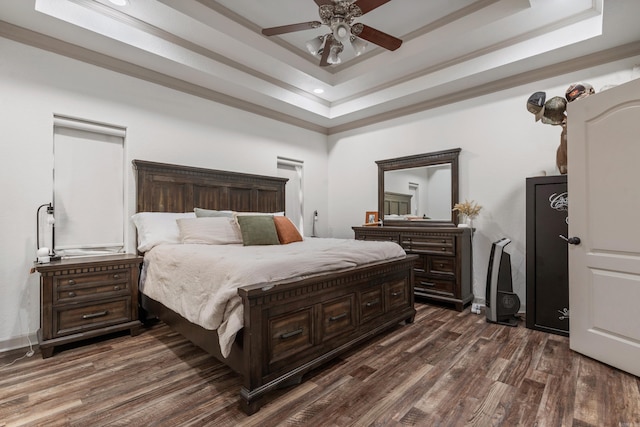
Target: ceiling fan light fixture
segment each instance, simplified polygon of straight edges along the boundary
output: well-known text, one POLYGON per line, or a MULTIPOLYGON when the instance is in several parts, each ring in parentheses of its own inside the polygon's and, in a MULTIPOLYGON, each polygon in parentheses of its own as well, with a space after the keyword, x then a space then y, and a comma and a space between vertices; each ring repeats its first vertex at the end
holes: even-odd
POLYGON ((339 22, 333 26, 333 37, 337 40, 343 43, 349 40, 351 33, 351 28, 347 23, 343 22, 339 22))
POLYGON ((351 45, 354 51, 356 57, 364 53, 366 49, 368 44, 363 40, 352 35, 351 40, 351 45))
POLYGON ((306 46, 308 50, 311 54, 315 56, 321 53, 321 48, 322 50, 324 40, 322 36, 318 36, 306 42, 306 46))
POLYGON ((339 58, 339 53, 341 53, 343 49, 341 44, 335 44, 331 46, 331 47, 329 55, 327 59, 327 63, 332 65, 336 65, 341 63, 342 62, 340 56, 339 58))

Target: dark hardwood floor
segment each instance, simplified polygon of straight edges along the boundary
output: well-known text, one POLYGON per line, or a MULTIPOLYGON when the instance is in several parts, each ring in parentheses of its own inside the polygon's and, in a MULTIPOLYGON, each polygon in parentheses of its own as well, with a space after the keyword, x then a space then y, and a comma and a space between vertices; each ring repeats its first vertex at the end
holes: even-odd
POLYGON ((38 352, 9 366, 3 366, 25 353, 19 350, 0 355, 0 426, 153 426, 406 426, 595 426, 640 427, 640 379, 575 353, 569 349, 568 338, 526 329, 523 322, 516 328, 486 323, 484 315, 471 314, 469 309, 461 313, 437 306, 417 304, 418 313, 414 324, 401 326, 349 353, 324 368, 311 372, 302 384, 273 392, 259 412, 249 418, 238 409, 240 377, 159 322, 135 337, 122 334, 56 349, 54 356, 43 360, 38 352))

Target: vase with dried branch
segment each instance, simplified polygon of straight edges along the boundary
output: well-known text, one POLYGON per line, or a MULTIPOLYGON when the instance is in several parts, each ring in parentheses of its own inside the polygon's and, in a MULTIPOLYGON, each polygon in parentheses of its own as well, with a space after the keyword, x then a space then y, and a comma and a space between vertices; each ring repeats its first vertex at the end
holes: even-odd
POLYGON ((473 221, 479 214, 483 207, 474 201, 467 201, 466 199, 464 203, 456 203, 453 208, 453 211, 457 211, 461 218, 462 222, 471 228, 473 228, 473 221))

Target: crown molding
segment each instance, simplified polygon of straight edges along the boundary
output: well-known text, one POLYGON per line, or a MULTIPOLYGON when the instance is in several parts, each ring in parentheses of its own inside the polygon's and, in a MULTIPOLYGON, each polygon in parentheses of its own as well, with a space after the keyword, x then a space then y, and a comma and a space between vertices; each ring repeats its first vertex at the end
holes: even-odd
POLYGON ((411 104, 385 112, 339 125, 326 127, 265 107, 246 101, 143 67, 57 39, 0 20, 0 36, 21 43, 146 81, 278 121, 326 135, 331 135, 364 127, 484 95, 525 84, 640 55, 640 41, 634 42, 574 58, 555 64, 538 68, 509 77, 497 79, 471 88, 465 89, 425 101, 411 104))

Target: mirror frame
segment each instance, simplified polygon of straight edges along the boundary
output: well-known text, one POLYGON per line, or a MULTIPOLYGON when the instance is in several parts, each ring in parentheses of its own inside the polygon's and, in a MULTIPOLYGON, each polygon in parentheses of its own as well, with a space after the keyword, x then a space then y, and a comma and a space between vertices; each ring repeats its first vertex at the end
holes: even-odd
POLYGON ((459 191, 459 158, 460 148, 447 150, 376 161, 378 168, 378 206, 379 218, 381 218, 384 226, 405 226, 436 227, 457 226, 458 222, 458 217, 453 210, 453 206, 458 203, 459 191), (436 165, 442 164, 451 164, 451 216, 449 221, 445 220, 427 220, 423 221, 419 220, 414 221, 400 220, 384 220, 384 197, 385 191, 384 182, 384 173, 388 171, 436 165))

